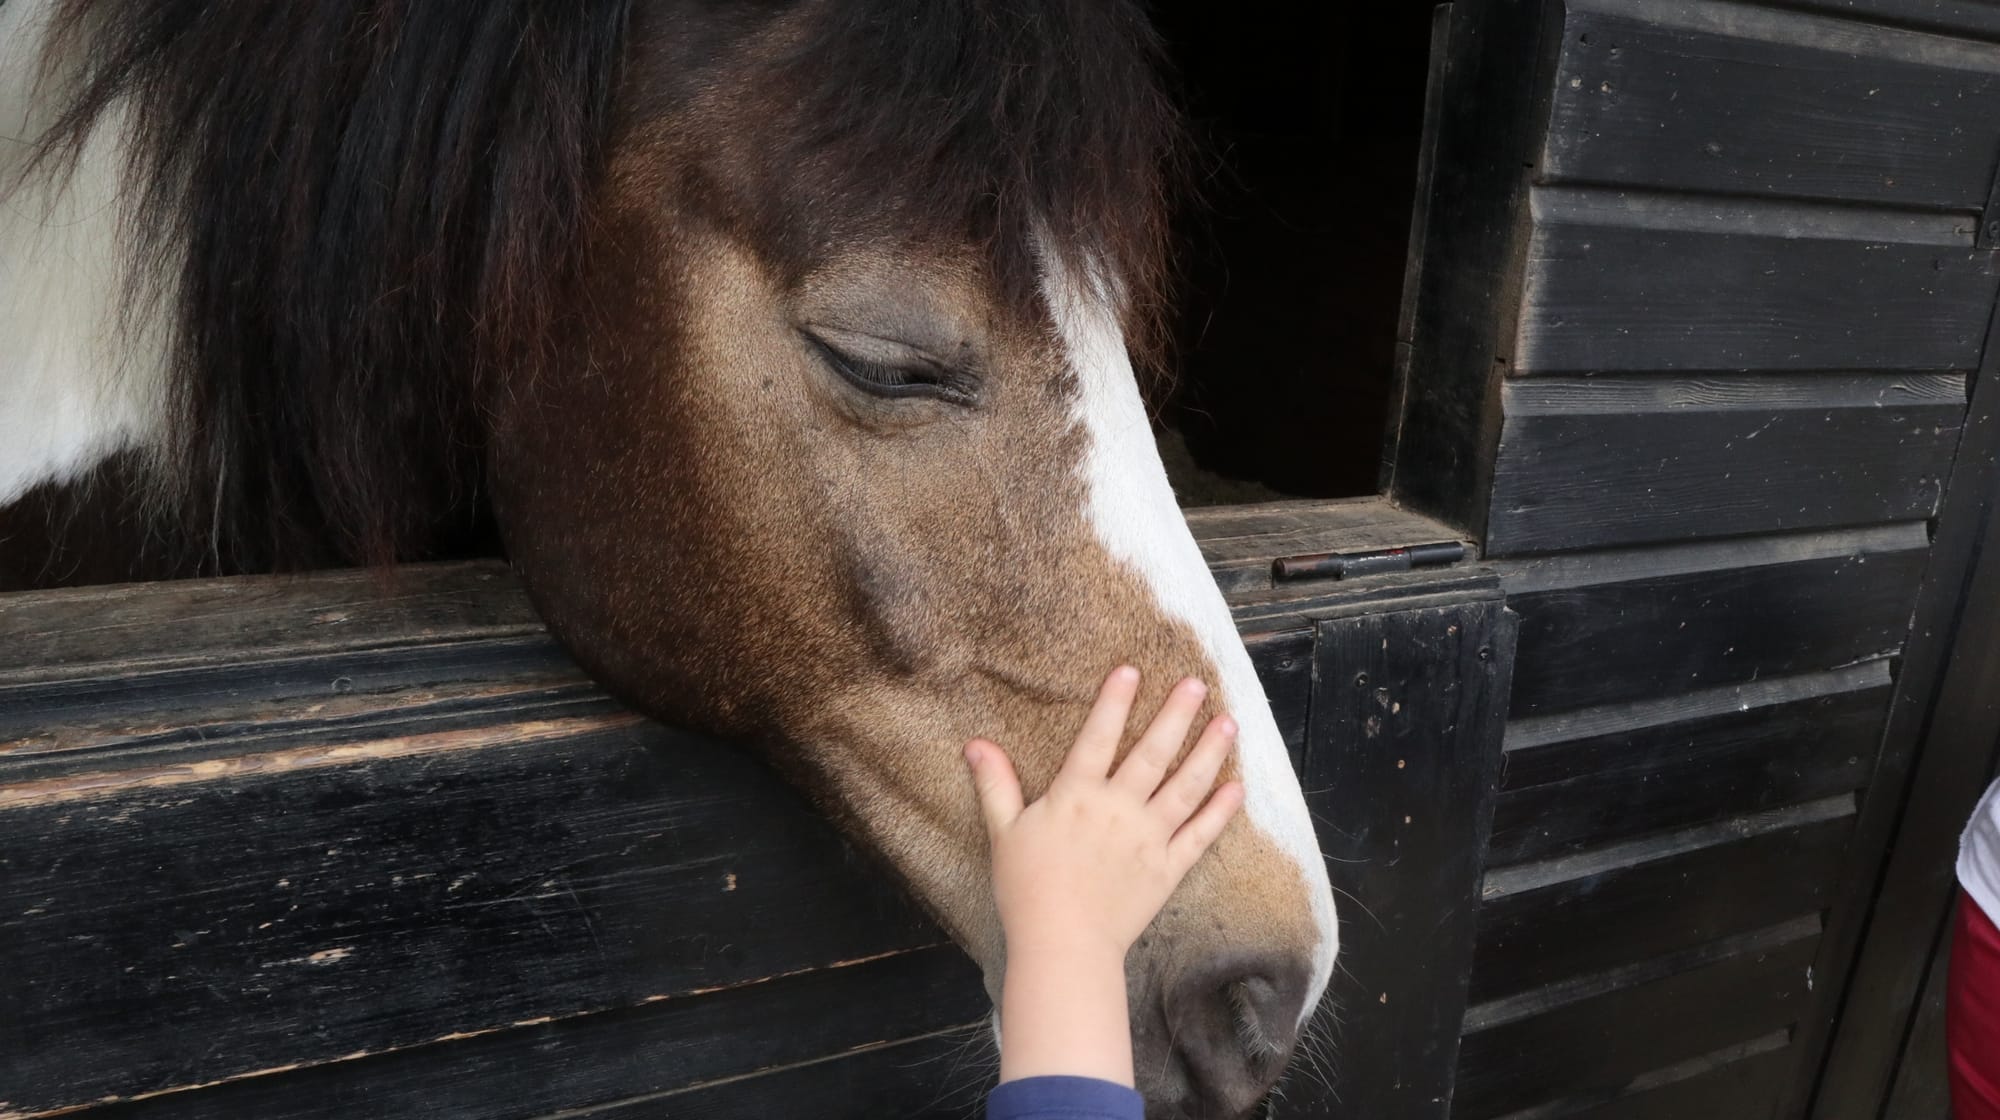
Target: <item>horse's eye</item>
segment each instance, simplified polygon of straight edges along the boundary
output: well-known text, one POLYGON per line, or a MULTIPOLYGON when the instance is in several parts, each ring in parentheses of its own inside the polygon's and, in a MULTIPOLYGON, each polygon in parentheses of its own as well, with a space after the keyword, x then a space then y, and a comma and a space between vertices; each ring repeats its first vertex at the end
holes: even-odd
POLYGON ((975 400, 971 378, 910 352, 892 361, 861 356, 833 345, 817 335, 809 333, 807 337, 824 362, 852 386, 874 396, 885 398, 927 397, 961 405, 971 405, 975 400))

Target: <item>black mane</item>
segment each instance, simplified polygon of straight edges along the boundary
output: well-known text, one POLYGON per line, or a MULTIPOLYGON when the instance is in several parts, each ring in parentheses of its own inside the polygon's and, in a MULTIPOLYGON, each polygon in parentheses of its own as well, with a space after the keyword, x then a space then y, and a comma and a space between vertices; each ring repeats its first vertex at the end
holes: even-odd
POLYGON ((44 156, 73 154, 109 106, 127 97, 133 107, 139 238, 153 275, 176 282, 173 421, 181 439, 173 504, 210 570, 233 571, 420 558, 480 508, 484 395, 550 364, 565 317, 563 292, 580 269, 600 173, 624 105, 616 105, 634 26, 665 36, 693 21, 740 29, 803 14, 805 32, 772 71, 792 125, 772 132, 773 160, 817 160, 830 171, 829 188, 872 199, 914 224, 972 233, 989 244, 1002 281, 1025 291, 1044 237, 1077 266, 1099 261, 1121 277, 1138 325, 1157 306, 1175 117, 1158 86, 1158 46, 1137 5, 1115 0, 833 0, 799 6, 739 0, 63 0, 51 55, 79 59, 82 74, 44 156))

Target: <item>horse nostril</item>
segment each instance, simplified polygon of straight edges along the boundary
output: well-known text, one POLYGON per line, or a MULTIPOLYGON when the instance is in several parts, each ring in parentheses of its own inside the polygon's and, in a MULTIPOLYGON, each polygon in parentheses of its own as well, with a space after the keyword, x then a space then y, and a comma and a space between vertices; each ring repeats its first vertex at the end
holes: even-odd
POLYGON ((1254 1064, 1282 1058, 1290 1049, 1291 1041, 1287 1030, 1281 1038, 1273 1034, 1272 1025, 1282 1021, 1284 1010, 1275 1006, 1283 997, 1275 983, 1263 976, 1250 976, 1228 985, 1227 990, 1232 1008, 1240 1046, 1254 1064))
POLYGON ((1238 1117, 1251 1112, 1283 1070, 1293 1050, 1308 985, 1309 969, 1304 961, 1276 955, 1234 957, 1188 973, 1169 990, 1163 1006, 1177 1053, 1185 1064, 1191 1086, 1202 1107, 1196 1115, 1238 1117))

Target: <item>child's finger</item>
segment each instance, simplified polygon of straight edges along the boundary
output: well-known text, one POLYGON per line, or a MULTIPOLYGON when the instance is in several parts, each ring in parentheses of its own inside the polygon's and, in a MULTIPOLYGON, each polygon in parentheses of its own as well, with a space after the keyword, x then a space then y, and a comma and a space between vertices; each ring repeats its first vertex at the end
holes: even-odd
POLYGON ((1233 720, 1224 714, 1209 721, 1196 744, 1179 767, 1159 788, 1149 803, 1169 829, 1177 829, 1202 805, 1233 747, 1237 728, 1233 720))
POLYGON ((998 745, 986 740, 974 739, 966 745, 965 756, 972 773, 982 815, 990 836, 1009 825, 1020 815, 1024 808, 1023 796, 1016 773, 1009 758, 998 745))
POLYGON ((1138 670, 1130 666, 1120 666, 1107 677, 1064 763, 1062 772, 1101 779, 1108 773, 1127 724, 1140 677, 1138 670))
POLYGON ((1244 788, 1240 781, 1230 781, 1220 786, 1201 808, 1174 835, 1168 845, 1169 868, 1177 881, 1184 876, 1216 840, 1244 802, 1244 788))
POLYGON ((1113 783, 1141 799, 1149 799, 1159 787, 1162 778, 1178 756, 1189 729, 1207 693, 1206 685, 1191 677, 1179 682, 1170 692, 1152 721, 1113 776, 1113 783))

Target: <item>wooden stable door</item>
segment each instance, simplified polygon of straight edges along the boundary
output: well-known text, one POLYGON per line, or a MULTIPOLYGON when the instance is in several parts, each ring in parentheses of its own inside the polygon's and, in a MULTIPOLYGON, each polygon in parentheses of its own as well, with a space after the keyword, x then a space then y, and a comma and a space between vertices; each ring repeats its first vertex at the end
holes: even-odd
MULTIPOLYGON (((546 1118, 585 1108, 609 1117, 959 1117, 975 1106, 990 1076, 985 994, 969 961, 789 789, 737 749, 641 720, 598 691, 551 642, 503 566, 472 563, 361 573, 122 586, 0 596, 0 959, 0 1110, 14 1116, 546 1118)), ((1513 631, 1494 574, 1470 567, 1273 588, 1271 548, 1422 539, 1437 527, 1364 502, 1296 514, 1236 511, 1197 516, 1303 775, 1341 899, 1344 948, 1326 1065, 1294 1076, 1278 1116, 1444 1117, 1453 1076, 1513 631)))

